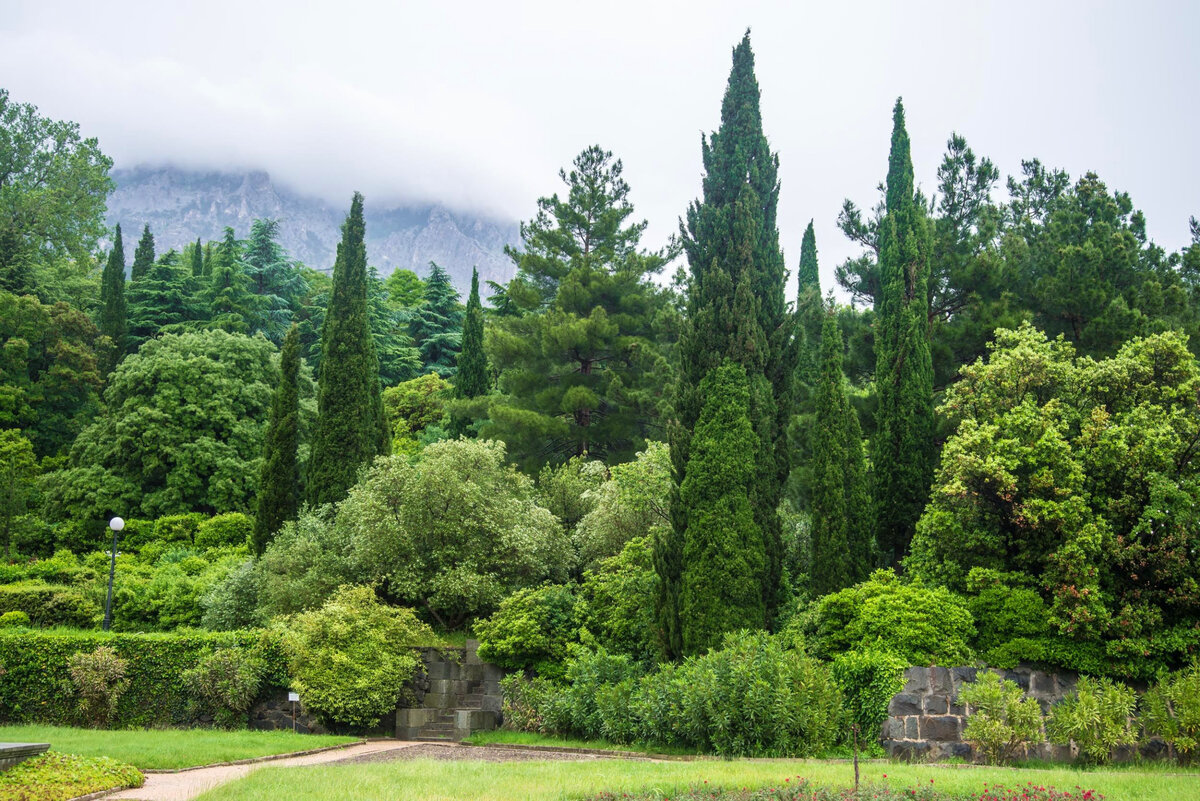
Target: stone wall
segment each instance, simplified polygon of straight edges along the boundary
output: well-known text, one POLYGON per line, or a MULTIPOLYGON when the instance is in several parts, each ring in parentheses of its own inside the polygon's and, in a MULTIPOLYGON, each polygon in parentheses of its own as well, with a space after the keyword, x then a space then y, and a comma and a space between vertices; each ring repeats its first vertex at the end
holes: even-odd
MULTIPOLYGON (((881 741, 890 756, 905 759, 943 759, 953 757, 972 758, 972 748, 962 738, 970 708, 954 702, 962 686, 973 682, 981 670, 970 667, 910 667, 905 674, 905 685, 902 691, 893 697, 889 705, 889 717, 882 727, 881 741)), ((1077 678, 1074 673, 1047 673, 1024 665, 1011 670, 994 670, 1003 678, 1014 682, 1041 705, 1043 712, 1073 691, 1077 678)), ((1032 747, 1028 757, 1054 761, 1070 761, 1074 757, 1071 747, 1046 744, 1032 747)))

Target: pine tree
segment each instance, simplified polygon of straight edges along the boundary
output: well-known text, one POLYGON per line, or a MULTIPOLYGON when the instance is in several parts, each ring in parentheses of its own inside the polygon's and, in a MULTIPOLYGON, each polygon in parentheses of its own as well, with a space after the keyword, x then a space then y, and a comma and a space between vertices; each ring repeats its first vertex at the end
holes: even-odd
POLYGON ((473 269, 471 287, 464 318, 462 333, 462 348, 458 358, 457 371, 454 383, 454 394, 456 398, 472 398, 487 394, 489 387, 487 359, 483 349, 484 322, 479 290, 479 279, 477 269, 473 269))
POLYGON ((409 333, 408 315, 405 310, 396 308, 391 304, 385 282, 380 279, 375 268, 371 266, 368 271, 368 313, 379 365, 379 375, 382 386, 392 386, 418 377, 423 373, 421 356, 409 333))
POLYGON ((738 579, 762 574, 766 569, 762 534, 754 519, 750 497, 758 469, 756 462, 757 438, 749 419, 750 391, 746 368, 729 360, 706 375, 699 388, 703 406, 692 439, 687 473, 678 491, 689 512, 689 525, 685 532, 679 594, 681 654, 696 654, 718 645, 725 632, 741 628, 762 628, 766 623, 765 601, 759 583, 738 579))
POLYGON ((872 454, 877 541, 886 558, 897 564, 906 554, 918 520, 927 501, 933 470, 933 410, 932 367, 928 320, 928 261, 927 228, 921 205, 916 201, 909 140, 905 129, 903 104, 896 100, 886 194, 886 215, 881 222, 879 271, 880 289, 876 311, 876 381, 878 404, 872 454))
POLYGON ((252 332, 262 331, 267 338, 276 343, 280 342, 291 325, 293 309, 308 290, 308 285, 300 271, 299 264, 288 258, 287 253, 278 242, 279 222, 273 219, 257 219, 252 224, 249 239, 246 243, 243 255, 245 271, 250 280, 250 289, 259 300, 258 318, 252 321, 252 332))
POLYGON ((201 278, 204 274, 204 259, 203 246, 199 237, 191 249, 190 258, 192 276, 195 278, 201 278))
POLYGON ((454 375, 456 362, 461 343, 463 312, 459 302, 460 297, 445 270, 434 262, 430 262, 430 272, 425 281, 423 301, 412 313, 410 325, 411 334, 417 345, 423 364, 423 373, 434 372, 445 379, 454 375))
POLYGON ((264 452, 259 484, 253 541, 255 552, 260 555, 275 533, 286 521, 295 519, 300 501, 300 480, 298 458, 299 434, 299 411, 298 378, 300 361, 298 328, 293 324, 284 339, 280 359, 281 381, 274 394, 264 444, 264 452))
POLYGON ((128 307, 127 352, 136 352, 145 341, 165 333, 179 333, 190 327, 202 315, 195 300, 190 271, 180 266, 178 253, 171 249, 142 273, 141 277, 131 282, 127 295, 128 307))
POLYGON ((138 281, 155 263, 155 240, 147 222, 144 227, 143 233, 136 248, 130 276, 132 281, 138 281))
POLYGON ((110 348, 103 356, 101 366, 101 377, 107 377, 124 356, 127 325, 127 309, 125 293, 125 271, 124 250, 121 226, 117 223, 112 250, 108 256, 101 280, 100 317, 99 332, 110 339, 110 348))
MULTIPOLYGON (((763 133, 749 31, 733 52, 733 65, 722 104, 720 128, 701 144, 704 165, 703 198, 689 207, 682 238, 690 269, 686 320, 679 344, 680 373, 674 397, 677 422, 671 434, 671 453, 677 481, 686 482, 693 430, 703 404, 699 386, 709 372, 731 357, 746 368, 749 387, 749 415, 756 437, 754 482, 747 491, 766 553, 762 575, 739 577, 742 582, 757 582, 769 622, 780 599, 783 552, 777 509, 790 466, 786 430, 792 414, 797 349, 793 334, 794 322, 783 296, 786 273, 777 231, 778 163, 763 133), (745 284, 744 300, 737 297, 741 284, 745 284), (734 305, 746 316, 730 314, 734 305)), ((683 550, 690 512, 681 492, 675 493, 672 505, 672 530, 655 545, 655 561, 661 584, 657 613, 669 655, 682 654, 680 584, 684 563, 683 550)))
POLYGON ((209 316, 207 327, 219 329, 235 333, 250 333, 253 321, 257 319, 257 299, 250 291, 251 282, 244 272, 244 264, 241 258, 241 246, 232 227, 226 227, 213 268, 200 295, 209 316))
POLYGON ((355 192, 349 214, 343 226, 333 273, 333 287, 322 328, 320 365, 318 381, 318 417, 307 477, 307 498, 312 505, 341 501, 356 480, 359 468, 390 450, 390 441, 383 413, 378 374, 378 362, 368 314, 368 282, 362 195, 355 192))

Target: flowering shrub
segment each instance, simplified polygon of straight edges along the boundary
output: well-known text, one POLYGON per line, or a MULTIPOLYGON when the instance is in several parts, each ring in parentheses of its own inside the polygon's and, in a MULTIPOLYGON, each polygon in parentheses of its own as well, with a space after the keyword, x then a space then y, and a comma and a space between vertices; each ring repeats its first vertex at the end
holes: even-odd
POLYGON ((765 788, 721 788, 704 785, 675 793, 652 792, 641 794, 624 794, 606 793, 591 797, 587 801, 950 801, 1103 801, 1104 796, 1093 791, 1077 787, 1072 790, 1062 790, 1032 783, 1014 786, 984 784, 979 791, 949 793, 936 789, 932 781, 927 785, 902 787, 886 784, 864 784, 858 790, 815 785, 800 776, 786 778, 778 785, 765 788))

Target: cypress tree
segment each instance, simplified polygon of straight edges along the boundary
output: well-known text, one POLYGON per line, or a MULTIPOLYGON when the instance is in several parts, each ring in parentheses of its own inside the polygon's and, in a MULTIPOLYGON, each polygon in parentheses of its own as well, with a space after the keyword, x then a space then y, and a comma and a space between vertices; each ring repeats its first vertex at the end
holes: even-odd
POLYGON ((153 235, 147 222, 144 227, 143 233, 135 250, 134 258, 131 270, 131 280, 135 281, 142 277, 155 263, 155 243, 153 235))
POLYGON ((199 237, 193 247, 191 253, 191 269, 193 278, 201 278, 204 274, 204 259, 203 246, 199 237))
POLYGON ((915 196, 909 139, 905 129, 903 105, 898 98, 895 106, 886 194, 886 214, 880 225, 879 292, 876 307, 876 380, 878 407, 872 454, 877 541, 885 557, 898 564, 907 551, 917 522, 927 501, 933 470, 933 404, 931 351, 928 322, 928 292, 929 270, 926 220, 915 196))
MULTIPOLYGON (((748 412, 755 435, 755 478, 747 490, 765 553, 762 574, 737 579, 757 583, 769 623, 780 597, 783 554, 778 507, 791 462, 785 434, 792 414, 797 348, 793 335, 794 323, 784 298, 786 271, 778 240, 776 213, 779 189, 778 162, 763 133, 749 31, 733 52, 732 69, 722 104, 720 128, 702 142, 703 198, 690 206, 681 234, 690 269, 685 322, 679 343, 680 373, 674 396, 676 423, 670 432, 672 460, 677 482, 686 482, 692 437, 703 404, 699 387, 707 374, 729 358, 746 368, 749 395, 748 412), (743 299, 737 299, 741 284, 746 286, 743 299), (730 313, 736 304, 745 316, 730 313)), ((672 498, 672 529, 655 544, 655 566, 661 580, 657 616, 669 656, 682 654, 680 590, 690 511, 680 490, 672 498)))
POLYGON ((690 517, 684 536, 679 595, 681 652, 685 655, 697 654, 720 644, 723 633, 740 628, 760 628, 766 624, 766 608, 760 585, 737 577, 761 575, 766 568, 762 534, 755 521, 750 497, 758 469, 756 458, 758 440, 750 421, 750 383, 744 366, 729 360, 706 375, 699 389, 703 404, 691 441, 687 474, 678 490, 690 517))
POLYGON ((110 349, 103 357, 101 365, 102 375, 106 377, 119 363, 124 354, 127 325, 127 308, 125 294, 125 271, 124 250, 121 226, 117 223, 113 246, 109 255, 101 278, 100 319, 99 329, 101 334, 109 337, 111 344, 110 349))
POLYGON ((260 476, 253 542, 255 552, 260 555, 282 523, 296 518, 300 496, 300 480, 298 460, 299 430, 299 409, 298 378, 300 361, 298 328, 293 323, 284 339, 280 359, 281 381, 274 394, 265 438, 263 459, 260 476))
POLYGON ((479 290, 478 269, 473 269, 471 288, 466 308, 462 332, 462 348, 458 358, 454 387, 454 397, 459 398, 473 398, 486 394, 489 388, 487 358, 483 348, 484 322, 479 290))
POLYGON ((814 228, 811 220, 803 235, 798 273, 797 309, 799 330, 796 334, 802 339, 798 357, 797 375, 802 395, 806 396, 811 393, 818 379, 823 321, 825 316, 821 293, 814 228))
POLYGON ((318 417, 307 479, 307 498, 312 505, 341 501, 356 480, 359 468, 391 449, 383 412, 378 375, 378 362, 368 314, 368 287, 362 195, 355 192, 349 214, 343 226, 333 273, 333 286, 322 328, 320 365, 318 381, 318 417))

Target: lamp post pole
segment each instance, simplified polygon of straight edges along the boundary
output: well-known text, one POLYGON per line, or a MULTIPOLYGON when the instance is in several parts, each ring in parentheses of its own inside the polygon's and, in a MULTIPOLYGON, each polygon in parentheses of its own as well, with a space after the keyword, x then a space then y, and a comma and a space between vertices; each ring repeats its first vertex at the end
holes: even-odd
POLYGON ((118 536, 124 527, 124 520, 119 517, 113 517, 109 523, 109 527, 112 531, 112 549, 110 553, 110 570, 102 629, 106 632, 110 630, 112 617, 111 616, 112 597, 115 569, 115 562, 118 536))

